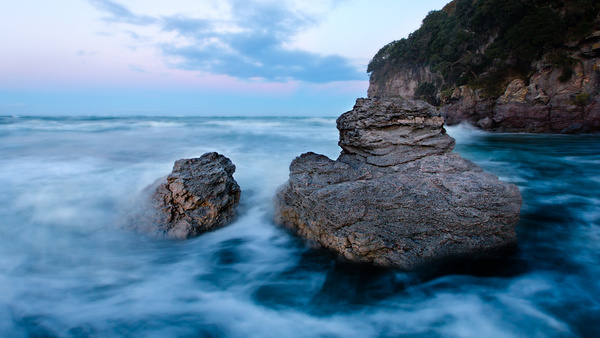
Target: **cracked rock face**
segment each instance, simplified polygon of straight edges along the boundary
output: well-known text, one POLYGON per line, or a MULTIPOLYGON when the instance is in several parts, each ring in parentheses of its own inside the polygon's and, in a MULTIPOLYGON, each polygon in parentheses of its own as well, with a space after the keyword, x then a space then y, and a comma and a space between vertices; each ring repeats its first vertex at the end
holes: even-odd
POLYGON ((443 129, 443 120, 433 107, 423 102, 398 99, 358 99, 353 110, 342 115, 337 121, 340 137, 341 154, 336 162, 322 155, 307 153, 295 159, 290 166, 290 178, 279 190, 275 199, 275 220, 308 240, 331 250, 351 261, 409 270, 446 259, 479 255, 514 246, 516 242, 515 226, 518 222, 522 200, 518 189, 515 185, 502 182, 473 163, 452 152, 454 141, 443 129))
POLYGON ((235 209, 239 202, 241 191, 239 186, 232 176, 235 171, 235 165, 225 156, 213 152, 204 154, 200 158, 182 159, 175 162, 172 173, 156 182, 147 189, 151 195, 145 212, 142 218, 136 221, 135 227, 140 230, 171 238, 184 239, 194 237, 211 230, 227 225, 235 216, 235 209))

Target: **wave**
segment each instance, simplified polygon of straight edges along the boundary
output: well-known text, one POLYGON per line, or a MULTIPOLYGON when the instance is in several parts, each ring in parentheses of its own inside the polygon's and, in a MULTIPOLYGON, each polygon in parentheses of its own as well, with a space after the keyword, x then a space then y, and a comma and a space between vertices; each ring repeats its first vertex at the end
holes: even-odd
POLYGON ((600 317, 600 241, 599 136, 509 135, 491 134, 455 126, 447 129, 457 140, 457 151, 496 175, 518 184, 525 199, 518 231, 520 247, 515 257, 489 274, 468 273, 424 278, 416 274, 349 267, 327 253, 313 248, 273 223, 272 197, 277 188, 287 180, 289 163, 303 152, 312 151, 334 157, 339 151, 334 118, 220 118, 216 117, 64 118, 0 117, 0 286, 0 336, 286 336, 290 337, 345 336, 381 337, 386 336, 598 336, 600 325, 593 320, 600 317), (118 227, 123 213, 135 207, 135 195, 156 179, 169 173, 176 159, 198 156, 207 151, 218 151, 231 158, 238 168, 234 176, 243 189, 238 218, 232 225, 188 241, 155 240, 118 227))

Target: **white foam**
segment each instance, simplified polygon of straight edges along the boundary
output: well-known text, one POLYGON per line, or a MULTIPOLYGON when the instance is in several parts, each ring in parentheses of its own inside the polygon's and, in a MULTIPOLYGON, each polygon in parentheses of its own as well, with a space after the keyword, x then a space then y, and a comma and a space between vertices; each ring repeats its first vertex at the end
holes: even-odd
MULTIPOLYGON (((22 118, 20 122, 0 126, 0 272, 0 336, 52 335, 67 336, 80 332, 101 336, 194 336, 212 328, 215 335, 270 337, 358 336, 363 337, 415 335, 432 336, 522 336, 575 335, 579 333, 561 307, 569 303, 572 311, 594 311, 584 302, 598 303, 594 284, 600 276, 600 231, 596 174, 589 185, 573 191, 582 179, 539 177, 531 164, 518 156, 539 156, 534 146, 514 150, 504 137, 460 126, 447 128, 470 158, 504 179, 522 184, 533 199, 525 201, 528 214, 548 205, 573 206, 574 222, 561 225, 570 236, 539 236, 552 243, 525 243, 523 250, 540 245, 557 247, 555 256, 528 262, 534 270, 543 264, 550 271, 535 271, 514 277, 484 278, 469 276, 446 276, 361 304, 353 304, 359 285, 336 285, 340 294, 328 300, 325 282, 337 273, 326 263, 305 262, 306 247, 272 222, 272 198, 276 188, 288 178, 290 160, 309 150, 334 158, 339 152, 335 119, 203 118, 138 118, 81 122, 22 118), (188 241, 160 241, 115 228, 115 218, 145 186, 170 172, 175 159, 199 156, 207 151, 217 151, 231 158, 238 168, 234 175, 243 189, 239 217, 232 225, 188 241), (565 261, 579 269, 576 274, 551 264, 552 260, 565 261), (272 299, 260 299, 260 293, 273 289, 272 299), (323 302, 326 315, 320 314, 319 302, 323 302)), ((561 168, 580 168, 593 173, 597 159, 581 156, 568 146, 561 151, 575 153, 567 159, 543 152, 543 159, 561 168)), ((542 224, 534 231, 542 231, 557 224, 542 224)))

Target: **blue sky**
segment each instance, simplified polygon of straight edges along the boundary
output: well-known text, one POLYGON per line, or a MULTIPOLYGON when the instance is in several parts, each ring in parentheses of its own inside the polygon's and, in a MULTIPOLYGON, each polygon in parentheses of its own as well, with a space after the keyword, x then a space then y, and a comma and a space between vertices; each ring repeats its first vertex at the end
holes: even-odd
POLYGON ((447 1, 358 0, 54 0, 9 1, 0 2, 0 43, 3 47, 0 56, 0 115, 217 115, 232 116, 249 115, 336 116, 351 108, 356 98, 365 96, 368 85, 367 63, 380 47, 415 30, 429 11, 442 8, 447 1))

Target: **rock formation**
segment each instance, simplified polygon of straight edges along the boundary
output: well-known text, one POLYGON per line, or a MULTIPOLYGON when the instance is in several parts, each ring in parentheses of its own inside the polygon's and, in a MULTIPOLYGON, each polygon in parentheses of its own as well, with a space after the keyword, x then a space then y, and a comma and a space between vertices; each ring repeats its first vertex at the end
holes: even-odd
POLYGON ((424 102, 399 99, 358 99, 354 109, 342 115, 337 121, 342 151, 338 159, 334 161, 322 155, 307 153, 295 159, 290 166, 290 178, 279 190, 275 199, 275 220, 316 244, 327 248, 351 261, 404 269, 413 269, 432 262, 480 254, 513 246, 516 242, 515 227, 518 221, 521 202, 519 190, 515 185, 502 182, 473 163, 452 152, 454 140, 446 134, 443 126, 444 120, 432 106, 424 102))
POLYGON ((553 1, 453 0, 438 11, 431 11, 423 21, 422 26, 407 38, 394 41, 382 47, 369 63, 370 81, 368 98, 390 98, 421 99, 438 106, 448 125, 464 122, 485 130, 502 132, 555 133, 581 133, 600 132, 600 6, 597 1, 553 1))
POLYGON ((239 202, 241 192, 239 186, 232 176, 235 171, 235 165, 225 156, 214 152, 204 154, 200 158, 182 159, 175 162, 172 173, 145 189, 150 197, 143 213, 135 217, 134 227, 140 230, 171 238, 184 239, 197 236, 203 233, 227 225, 235 216, 235 209, 239 202))

